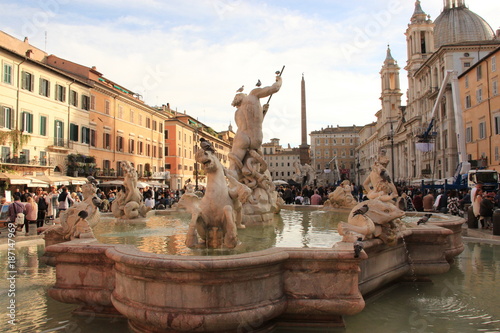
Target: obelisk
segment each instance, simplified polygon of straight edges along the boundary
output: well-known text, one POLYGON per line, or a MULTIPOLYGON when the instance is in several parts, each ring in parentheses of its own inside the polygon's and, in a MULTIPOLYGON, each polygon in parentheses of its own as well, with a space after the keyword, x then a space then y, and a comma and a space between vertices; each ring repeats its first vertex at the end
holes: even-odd
POLYGON ((306 108, 306 104, 305 85, 304 74, 302 74, 301 87, 301 136, 302 140, 299 148, 299 152, 300 162, 302 165, 311 163, 309 151, 309 147, 310 147, 307 143, 307 131, 306 108))

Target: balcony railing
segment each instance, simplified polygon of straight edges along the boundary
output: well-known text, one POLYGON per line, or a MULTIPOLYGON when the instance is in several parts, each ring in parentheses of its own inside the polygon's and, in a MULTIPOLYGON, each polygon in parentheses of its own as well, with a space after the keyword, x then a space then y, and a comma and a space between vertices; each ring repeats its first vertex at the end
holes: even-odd
POLYGON ((22 157, 14 157, 12 158, 8 157, 4 157, 0 158, 0 163, 11 164, 25 165, 42 166, 51 166, 55 164, 53 163, 47 159, 40 159, 36 158, 32 159, 28 159, 24 156, 20 156, 22 157))
POLYGON ((69 149, 73 148, 73 142, 69 140, 60 138, 53 138, 53 145, 50 147, 54 148, 58 148, 69 149))

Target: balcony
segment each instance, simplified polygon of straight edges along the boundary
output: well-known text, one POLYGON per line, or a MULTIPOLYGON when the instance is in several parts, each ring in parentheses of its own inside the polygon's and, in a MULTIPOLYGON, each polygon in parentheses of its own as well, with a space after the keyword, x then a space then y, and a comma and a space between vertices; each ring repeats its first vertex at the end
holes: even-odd
POLYGON ((95 174, 97 178, 117 178, 118 176, 116 171, 111 169, 110 170, 106 169, 102 170, 97 170, 95 174))
POLYGON ((422 169, 421 171, 422 175, 430 175, 432 174, 432 170, 430 169, 422 169))
POLYGON ((49 145, 47 148, 48 151, 54 152, 58 152, 62 153, 67 152, 73 148, 73 142, 69 140, 58 138, 53 138, 53 145, 49 145))
POLYGON ((7 157, 1 157, 0 160, 0 164, 20 165, 27 166, 31 166, 50 167, 55 165, 53 160, 49 160, 45 158, 43 159, 35 158, 31 159, 27 159, 26 156, 22 156, 18 157, 14 156, 13 158, 7 157))

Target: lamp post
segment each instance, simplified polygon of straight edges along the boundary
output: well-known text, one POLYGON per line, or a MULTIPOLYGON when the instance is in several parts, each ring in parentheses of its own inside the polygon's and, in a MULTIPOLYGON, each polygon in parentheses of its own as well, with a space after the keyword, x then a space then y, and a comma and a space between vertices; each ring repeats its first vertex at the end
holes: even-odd
POLYGON ((197 143, 199 139, 199 126, 200 125, 196 124, 195 132, 194 153, 194 161, 195 179, 195 191, 198 191, 198 164, 196 160, 196 154, 198 149, 198 145, 197 143))
POLYGON ((391 149, 391 174, 393 179, 395 179, 394 160, 394 135, 393 124, 394 123, 390 122, 390 131, 391 149))

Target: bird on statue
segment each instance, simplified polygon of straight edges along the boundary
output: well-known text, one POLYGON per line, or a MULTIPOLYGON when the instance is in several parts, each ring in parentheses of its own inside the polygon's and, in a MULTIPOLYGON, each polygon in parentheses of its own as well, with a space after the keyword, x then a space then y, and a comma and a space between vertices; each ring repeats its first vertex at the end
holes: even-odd
POLYGON ((262 84, 260 80, 260 78, 256 84, 257 87, 260 87, 262 84))
POLYGON ((364 205, 360 208, 353 212, 353 217, 357 215, 364 215, 367 211, 368 213, 369 207, 369 206, 365 204, 366 205, 364 205))
POLYGON ((205 151, 209 151, 213 153, 215 153, 215 150, 212 145, 209 141, 203 138, 200 138, 200 144, 201 148, 205 151))
POLYGON ((235 92, 242 92, 244 89, 244 85, 243 85, 235 92))
POLYGON ((380 173, 380 177, 385 181, 389 183, 391 182, 391 180, 390 176, 387 171, 388 170, 383 169, 380 173))
POLYGON ((354 258, 358 258, 360 254, 364 247, 361 237, 359 237, 356 242, 353 243, 354 251, 354 258))
POLYGON ((423 217, 417 221, 417 225, 424 224, 428 221, 433 214, 427 213, 429 214, 425 214, 424 217, 423 217))

